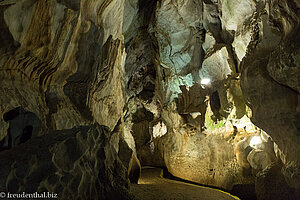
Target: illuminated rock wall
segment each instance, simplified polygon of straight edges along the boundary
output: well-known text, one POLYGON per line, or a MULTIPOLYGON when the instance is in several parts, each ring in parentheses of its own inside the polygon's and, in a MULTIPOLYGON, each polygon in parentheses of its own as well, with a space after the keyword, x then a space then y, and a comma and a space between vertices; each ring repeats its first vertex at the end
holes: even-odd
POLYGON ((62 0, 40 1, 27 0, 17 1, 2 0, 0 4, 0 137, 1 150, 13 148, 0 154, 12 153, 16 147, 9 146, 9 135, 14 134, 15 145, 20 143, 17 138, 27 134, 33 139, 78 126, 90 126, 95 123, 106 126, 112 136, 110 143, 115 149, 114 159, 120 159, 127 170, 127 176, 135 183, 139 175, 140 165, 146 165, 167 167, 173 175, 189 180, 232 190, 249 185, 255 186, 258 199, 281 199, 288 194, 290 199, 299 197, 299 168, 300 156, 299 125, 300 117, 299 96, 299 17, 300 2, 293 0, 282 1, 272 0, 255 1, 247 0, 163 0, 102 0, 94 1, 88 0, 74 1, 62 0), (253 136, 260 136, 261 144, 250 145, 253 136), (275 183, 271 188, 267 184, 270 180, 275 183), (31 113, 31 118, 23 113, 31 113), (20 108, 22 112, 13 113, 20 108))

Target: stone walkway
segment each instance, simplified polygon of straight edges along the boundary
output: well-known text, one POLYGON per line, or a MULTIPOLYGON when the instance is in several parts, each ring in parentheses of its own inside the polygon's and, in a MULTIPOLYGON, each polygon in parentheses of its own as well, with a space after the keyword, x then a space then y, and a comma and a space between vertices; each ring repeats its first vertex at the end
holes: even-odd
POLYGON ((240 199, 231 195, 219 190, 201 186, 190 184, 168 179, 162 177, 162 170, 159 168, 142 168, 142 174, 139 180, 138 184, 131 184, 131 190, 132 194, 136 197, 137 200, 238 200, 240 199))

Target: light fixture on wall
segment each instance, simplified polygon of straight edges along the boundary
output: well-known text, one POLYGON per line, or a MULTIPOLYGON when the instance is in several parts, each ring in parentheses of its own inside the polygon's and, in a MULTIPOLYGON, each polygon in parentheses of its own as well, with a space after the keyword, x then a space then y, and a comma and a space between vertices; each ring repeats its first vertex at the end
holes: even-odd
POLYGON ((212 81, 208 78, 204 78, 202 79, 201 80, 201 84, 203 85, 207 85, 212 81))
POLYGON ((201 82, 201 86, 204 90, 205 86, 206 86, 210 84, 211 83, 211 79, 209 78, 203 78, 202 80, 201 78, 200 84, 201 82))
POLYGON ((256 136, 252 137, 252 139, 250 140, 250 144, 249 144, 251 147, 256 149, 260 147, 259 146, 262 144, 262 140, 260 136, 256 136))

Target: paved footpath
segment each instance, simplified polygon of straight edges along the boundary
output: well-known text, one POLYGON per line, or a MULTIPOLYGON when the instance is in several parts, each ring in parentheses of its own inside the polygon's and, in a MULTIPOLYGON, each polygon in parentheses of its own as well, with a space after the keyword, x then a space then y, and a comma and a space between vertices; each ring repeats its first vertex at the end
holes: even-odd
POLYGON ((138 184, 131 184, 131 193, 135 196, 137 200, 238 200, 240 199, 229 194, 219 190, 201 186, 190 184, 168 179, 162 177, 162 170, 159 168, 142 168, 142 174, 139 180, 138 184))

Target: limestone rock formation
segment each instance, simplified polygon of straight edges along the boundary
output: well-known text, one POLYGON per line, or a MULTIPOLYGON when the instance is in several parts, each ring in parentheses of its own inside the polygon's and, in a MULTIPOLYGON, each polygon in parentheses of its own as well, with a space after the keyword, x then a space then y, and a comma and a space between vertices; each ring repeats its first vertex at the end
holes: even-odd
POLYGON ((48 129, 61 129, 70 128, 79 124, 87 124, 94 120, 113 129, 121 116, 124 103, 122 95, 122 77, 125 54, 122 42, 122 25, 123 1, 114 1, 110 3, 103 1, 94 2, 70 3, 70 1, 27 1, 14 2, 2 1, 1 12, 2 33, 1 39, 4 43, 1 47, 1 93, 8 94, 1 97, 1 114, 21 105, 28 111, 34 112, 48 129), (122 13, 119 18, 114 17, 115 13, 122 13), (108 115, 112 117, 107 121, 108 115))
MULTIPOLYGON (((0 2, 0 97, 0 127, 1 149, 13 149, 1 152, 1 191, 19 192, 52 191, 57 193, 61 199, 90 199, 126 198, 128 186, 128 175, 123 165, 128 161, 121 162, 118 157, 118 148, 119 135, 114 136, 102 127, 93 125, 89 128, 90 124, 97 122, 113 131, 123 115, 123 108, 125 103, 123 95, 123 84, 125 53, 122 32, 124 1, 34 1, 30 0, 14 1, 4 1, 0 2), (29 132, 30 139, 23 146, 20 141, 26 135, 23 130, 29 132), (22 110, 15 115, 11 114, 17 109, 22 110), (87 125, 87 128, 70 128, 87 125)), ((133 155, 132 151, 128 151, 127 155, 133 155)))
POLYGON ((165 167, 174 175, 183 179, 227 189, 254 188, 258 199, 282 199, 286 196, 291 199, 297 199, 300 194, 300 103, 300 64, 299 38, 300 30, 300 5, 298 0, 288 0, 284 1, 270 0, 253 1, 249 0, 110 0, 83 0, 79 1, 61 0, 38 1, 30 0, 1 0, 0 8, 0 160, 4 162, 0 180, 3 190, 21 191, 27 189, 58 191, 63 196, 77 189, 90 191, 74 193, 73 197, 90 198, 94 190, 107 192, 95 193, 99 197, 105 198, 118 189, 116 195, 126 195, 128 181, 137 183, 142 165, 165 167), (24 171, 23 175, 31 186, 15 184, 19 177, 18 166, 25 162, 32 170, 24 171), (100 170, 104 170, 104 183, 96 178, 100 170), (62 173, 60 178, 49 178, 56 173, 62 173), (95 148, 101 149, 102 154, 97 154, 95 148), (71 180, 75 183, 70 185, 65 183, 71 180), (41 155, 34 150, 41 148, 41 155), (267 181, 272 181, 273 185, 269 186, 267 181), (89 162, 95 162, 92 168, 89 162))
MULTIPOLYGON (((271 1, 227 1, 158 1, 156 8, 149 26, 147 30, 151 37, 153 45, 148 48, 152 58, 148 63, 154 63, 156 67, 155 86, 155 95, 141 102, 144 112, 153 112, 153 119, 142 126, 131 122, 140 128, 132 129, 134 137, 139 141, 146 139, 142 143, 148 151, 138 151, 139 158, 159 155, 171 173, 182 178, 230 189, 236 184, 254 183, 255 176, 258 172, 275 163, 280 159, 287 165, 297 166, 299 158, 298 117, 299 110, 297 102, 298 97, 298 42, 295 38, 298 31, 298 4, 294 1, 281 2, 271 1), (163 121, 167 128, 167 134, 157 139, 153 138, 152 130, 157 121, 163 121), (270 140, 263 141, 262 148, 256 149, 250 146, 251 140, 254 136, 262 137, 266 131, 270 140), (209 153, 205 158, 198 158, 204 151, 209 153), (220 178, 228 168, 230 172, 224 178, 220 178), (227 157, 218 148, 230 152, 227 157), (202 79, 208 79, 207 83, 202 84, 202 79), (232 165, 220 164, 216 160, 222 163, 232 163, 232 165), (204 148, 207 143, 211 145, 204 148)), ((293 167, 290 175, 285 175, 286 179, 292 181, 286 186, 299 190, 296 181, 299 167, 293 167)), ((137 4, 130 7, 135 10, 133 18, 144 12, 137 4)), ((142 23, 134 21, 131 26, 140 27, 142 23)), ((128 58, 136 54, 128 51, 128 58)), ((286 167, 282 167, 282 173, 286 173, 286 167)), ((126 61, 131 67, 131 58, 126 61)), ((135 110, 129 110, 134 116, 135 110)), ((133 93, 136 98, 141 98, 133 93)), ((143 44, 146 40, 138 44, 143 44)))
POLYGON ((79 127, 67 130, 58 131, 37 137, 24 144, 20 145, 9 151, 4 151, 0 153, 1 171, 0 187, 1 191, 8 191, 11 193, 20 193, 25 192, 29 194, 36 192, 40 193, 47 192, 57 194, 57 199, 130 199, 127 189, 128 189, 127 171, 119 158, 115 149, 111 142, 111 134, 106 127, 95 125, 79 127))
MULTIPOLYGON (((290 188, 299 192, 299 186, 298 182, 299 178, 299 161, 300 157, 299 138, 299 100, 300 96, 296 85, 299 85, 297 71, 299 68, 299 53, 297 54, 299 47, 299 42, 294 36, 299 34, 299 4, 293 1, 281 2, 277 2, 271 1, 266 9, 267 13, 263 11, 258 12, 259 15, 255 18, 257 26, 252 29, 252 37, 247 49, 247 53, 242 64, 242 90, 247 102, 253 111, 252 121, 257 125, 265 130, 272 138, 281 153, 279 157, 283 165, 281 170, 290 188), (286 167, 290 169, 290 173, 284 173, 286 167), (294 167, 290 168, 288 167, 292 162, 294 167), (286 73, 290 74, 287 81, 286 73), (269 22, 265 21, 268 16, 269 22), (255 37, 260 39, 254 41, 255 37), (282 51, 282 55, 277 54, 282 51)), ((271 174, 266 176, 272 176, 271 174)))

